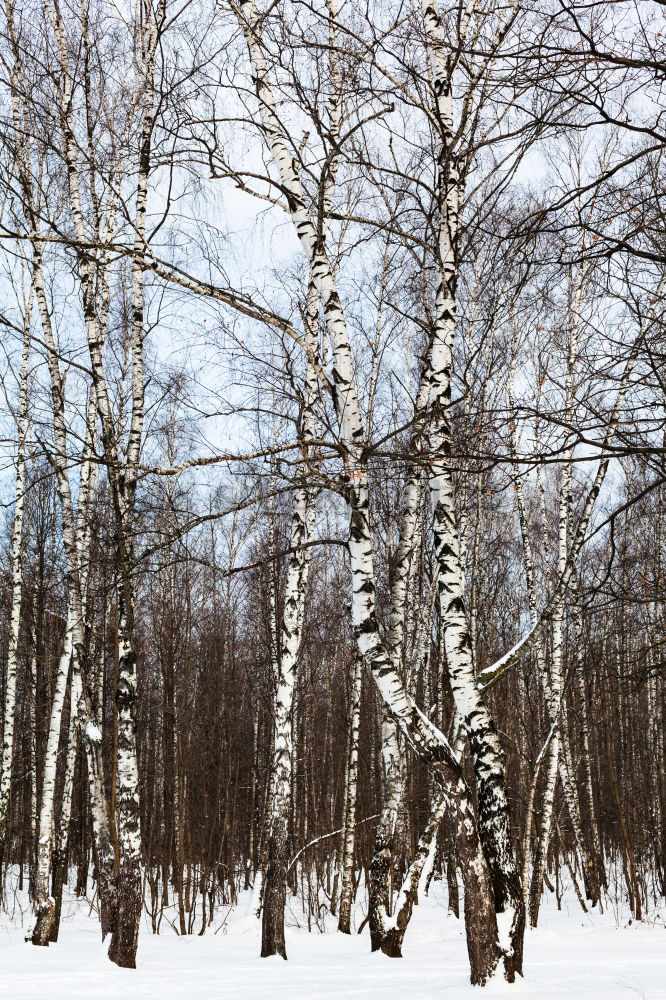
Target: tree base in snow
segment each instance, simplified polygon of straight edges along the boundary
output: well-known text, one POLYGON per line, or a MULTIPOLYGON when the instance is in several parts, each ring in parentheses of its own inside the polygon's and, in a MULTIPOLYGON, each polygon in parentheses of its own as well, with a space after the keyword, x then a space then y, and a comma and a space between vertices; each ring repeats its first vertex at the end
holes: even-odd
POLYGON ((50 899, 39 908, 35 925, 32 934, 31 939, 32 945, 43 947, 48 947, 55 922, 56 911, 54 901, 50 899))

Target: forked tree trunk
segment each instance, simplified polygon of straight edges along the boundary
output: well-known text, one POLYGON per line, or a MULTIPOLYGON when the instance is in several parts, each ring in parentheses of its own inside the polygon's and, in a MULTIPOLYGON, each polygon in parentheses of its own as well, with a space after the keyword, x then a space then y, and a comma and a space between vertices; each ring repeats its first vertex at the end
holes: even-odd
POLYGON ((275 108, 254 0, 240 0, 239 16, 247 41, 266 140, 288 197, 292 220, 308 258, 317 287, 333 349, 333 370, 334 400, 340 436, 346 453, 345 471, 350 515, 349 551, 352 574, 352 618, 360 655, 368 662, 381 696, 414 749, 443 781, 458 825, 459 859, 466 891, 466 923, 472 982, 485 983, 495 972, 500 956, 492 887, 471 801, 459 763, 440 731, 422 714, 404 686, 385 649, 375 613, 375 587, 367 470, 360 451, 364 432, 354 379, 350 341, 343 309, 322 238, 317 233, 306 206, 303 190, 275 108))
MULTIPOLYGON (((424 374, 429 386, 427 417, 430 434, 430 481, 435 555, 439 573, 440 609, 450 684, 457 709, 467 729, 477 787, 479 833, 491 875, 496 912, 508 915, 508 931, 501 943, 507 981, 513 981, 517 973, 522 974, 523 939, 525 918, 519 874, 513 849, 504 759, 497 729, 475 677, 472 642, 466 610, 464 568, 462 564, 452 470, 451 415, 451 384, 457 308, 458 247, 464 180, 459 174, 453 108, 453 70, 434 0, 423 0, 421 9, 426 36, 441 150, 438 174, 437 280, 433 335, 428 368, 424 374)), ((461 39, 468 29, 469 5, 459 28, 461 39)), ((497 31, 504 30, 513 14, 508 13, 506 23, 497 31)))
MULTIPOLYGON (((112 499, 116 533, 116 554, 121 610, 119 618, 120 670, 116 698, 119 726, 118 753, 118 807, 120 858, 117 895, 117 915, 108 957, 123 967, 135 967, 141 902, 140 835, 135 721, 136 677, 136 656, 134 642, 132 576, 134 570, 132 544, 136 481, 142 441, 144 413, 144 298, 147 200, 152 138, 156 118, 155 57, 166 15, 165 0, 160 0, 155 9, 146 8, 137 33, 136 88, 139 127, 134 218, 134 257, 132 261, 131 350, 131 413, 126 447, 123 454, 119 421, 115 420, 105 373, 104 350, 108 309, 108 269, 111 256, 104 250, 97 258, 82 252, 78 260, 82 303, 96 406, 99 414, 112 499)), ((81 247, 88 243, 75 124, 71 59, 62 12, 57 4, 48 2, 46 7, 56 40, 59 73, 58 86, 63 154, 67 167, 69 206, 74 231, 81 247)), ((101 242, 108 242, 119 199, 112 193, 102 226, 97 218, 95 238, 101 242)), ((114 177, 115 186, 119 191, 121 178, 114 177)), ((92 96, 86 91, 84 96, 89 103, 92 96)), ((83 46, 89 43, 84 31, 83 46)))

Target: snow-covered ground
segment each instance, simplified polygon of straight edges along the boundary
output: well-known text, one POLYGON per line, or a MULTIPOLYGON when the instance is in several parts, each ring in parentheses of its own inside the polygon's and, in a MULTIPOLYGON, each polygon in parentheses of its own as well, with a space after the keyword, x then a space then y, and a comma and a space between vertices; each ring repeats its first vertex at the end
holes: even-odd
POLYGON ((67 896, 59 943, 40 950, 24 942, 21 921, 29 922, 29 913, 0 914, 0 997, 4 1000, 79 1000, 163 1000, 256 1000, 275 997, 279 1000, 340 1000, 345 997, 360 1000, 431 1000, 439 998, 514 996, 520 1000, 638 1000, 666 1000, 666 930, 662 913, 639 925, 614 912, 586 915, 572 896, 559 912, 552 897, 544 903, 539 928, 526 936, 525 979, 513 987, 499 981, 482 990, 469 986, 463 927, 447 913, 445 889, 434 883, 429 897, 417 907, 405 941, 405 958, 397 961, 370 954, 367 932, 349 937, 333 933, 320 934, 297 927, 298 915, 292 912, 287 938, 289 961, 259 959, 259 922, 248 914, 249 894, 232 913, 223 910, 207 935, 180 938, 165 924, 159 937, 151 934, 146 924, 142 929, 137 970, 120 970, 106 960, 97 925, 86 902, 67 896))

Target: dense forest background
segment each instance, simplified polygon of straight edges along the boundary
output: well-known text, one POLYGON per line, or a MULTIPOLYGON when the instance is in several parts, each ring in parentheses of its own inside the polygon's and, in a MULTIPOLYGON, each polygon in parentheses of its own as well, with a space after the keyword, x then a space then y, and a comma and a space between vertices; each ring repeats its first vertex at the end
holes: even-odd
POLYGON ((536 926, 543 892, 559 893, 564 872, 585 910, 623 897, 638 920, 666 895, 666 790, 663 653, 666 627, 666 387, 664 159, 665 4, 649 2, 388 3, 206 0, 3 0, 0 22, 0 282, 3 536, 0 584, 0 650, 3 738, 0 778, 0 877, 14 865, 34 901, 34 945, 57 939, 63 881, 94 899, 113 962, 134 967, 142 908, 157 933, 174 903, 179 934, 204 933, 218 908, 252 887, 264 955, 283 954, 286 894, 299 896, 313 930, 330 911, 344 933, 369 930, 371 947, 399 957, 414 905, 434 877, 447 883, 449 908, 465 921, 472 982, 520 974, 525 924, 536 926), (367 899, 354 926, 352 903, 367 899))

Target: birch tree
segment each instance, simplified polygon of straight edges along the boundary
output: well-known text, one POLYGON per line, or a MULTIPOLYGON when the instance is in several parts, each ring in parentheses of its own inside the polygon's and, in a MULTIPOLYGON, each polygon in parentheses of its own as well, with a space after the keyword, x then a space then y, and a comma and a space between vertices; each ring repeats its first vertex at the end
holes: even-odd
POLYGON ((16 705, 17 667, 21 621, 21 612, 24 582, 23 569, 24 538, 23 529, 26 483, 25 472, 29 393, 28 385, 30 358, 30 332, 33 294, 30 288, 27 300, 24 304, 24 327, 19 382, 19 389, 16 425, 17 446, 13 527, 11 542, 11 562, 12 580, 10 626, 4 694, 2 758, 0 772, 0 866, 3 860, 5 844, 13 766, 16 705))

